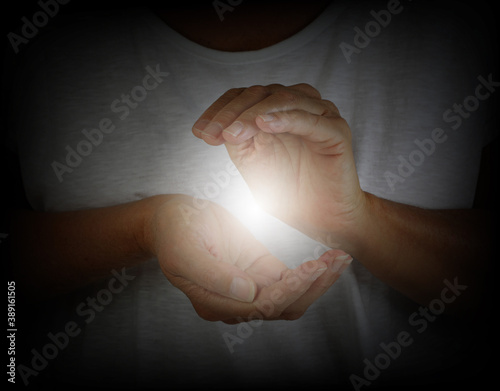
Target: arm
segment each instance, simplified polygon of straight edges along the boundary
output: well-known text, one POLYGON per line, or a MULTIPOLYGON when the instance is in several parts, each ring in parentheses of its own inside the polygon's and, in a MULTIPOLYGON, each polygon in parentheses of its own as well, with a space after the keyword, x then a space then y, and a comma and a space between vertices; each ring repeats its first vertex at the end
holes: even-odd
POLYGON ((488 222, 485 213, 475 210, 426 210, 381 199, 361 190, 352 151, 350 129, 333 103, 322 100, 320 93, 310 86, 302 84, 288 87, 273 85, 230 90, 205 111, 193 128, 193 134, 212 145, 219 145, 223 143, 257 199, 272 214, 310 236, 332 247, 341 248, 355 257, 377 277, 417 302, 428 306, 430 300, 439 298, 446 279, 468 286, 466 296, 448 309, 455 307, 465 310, 478 303, 488 260, 488 222))
POLYGON ((112 270, 135 265, 153 257, 145 242, 144 229, 158 206, 167 201, 170 196, 156 196, 139 201, 117 206, 86 210, 54 213, 37 212, 25 210, 16 212, 13 218, 12 235, 12 256, 16 279, 28 295, 37 298, 64 293, 82 286, 96 279, 106 277, 112 270))
POLYGON ((461 210, 429 210, 396 203, 367 194, 369 200, 367 218, 372 224, 366 224, 365 239, 352 244, 359 248, 360 259, 368 259, 363 253, 368 253, 378 242, 382 244, 382 249, 389 254, 385 257, 395 263, 390 266, 376 260, 382 256, 376 251, 370 251, 373 255, 370 261, 374 265, 368 265, 376 275, 378 269, 377 265, 382 265, 386 270, 379 271, 389 281, 392 277, 391 285, 402 291, 410 289, 418 293, 418 286, 412 286, 412 276, 420 275, 427 285, 434 286, 434 297, 422 297, 417 300, 426 305, 432 300, 439 298, 444 286, 442 279, 446 278, 451 282, 456 277, 463 290, 460 299, 461 308, 470 310, 481 305, 488 311, 488 300, 480 300, 488 297, 492 275, 492 238, 493 228, 492 201, 498 198, 495 194, 493 168, 494 148, 499 147, 495 141, 483 149, 480 173, 476 190, 476 196, 473 209, 461 210), (413 262, 414 268, 406 270, 406 282, 410 286, 404 287, 405 281, 394 280, 395 275, 390 271, 397 269, 402 259, 415 258, 413 262), (433 270, 434 280, 431 275, 422 274, 427 270, 433 270), (396 238, 391 241, 386 238, 396 238))
POLYGON ((153 257, 158 259, 161 270, 173 285, 185 293, 200 316, 207 320, 235 323, 255 318, 264 319, 295 319, 301 316, 309 306, 333 284, 352 259, 340 250, 329 250, 317 260, 307 262, 294 269, 290 269, 266 250, 235 217, 216 204, 210 203, 203 209, 194 211, 192 197, 181 195, 159 195, 139 201, 111 207, 71 212, 53 213, 23 212, 16 217, 12 235, 17 281, 25 287, 30 295, 38 299, 72 290, 98 278, 105 277, 113 270, 135 265, 153 257))
POLYGON ((444 280, 455 281, 464 288, 460 299, 447 310, 459 310, 465 312, 480 304, 491 256, 490 249, 491 240, 488 212, 480 210, 429 210, 392 202, 366 193, 366 205, 362 217, 352 229, 344 234, 346 246, 373 274, 420 304, 427 305, 434 299, 439 299, 445 286, 444 280))

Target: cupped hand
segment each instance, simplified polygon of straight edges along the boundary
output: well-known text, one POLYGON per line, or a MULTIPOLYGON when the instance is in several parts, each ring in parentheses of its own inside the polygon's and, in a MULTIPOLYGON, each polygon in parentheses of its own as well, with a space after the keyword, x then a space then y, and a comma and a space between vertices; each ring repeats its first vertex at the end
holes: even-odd
POLYGON ((239 221, 223 208, 209 201, 204 209, 193 208, 193 200, 190 196, 176 195, 160 206, 150 224, 150 235, 151 250, 158 258, 161 269, 170 282, 186 294, 198 314, 204 319, 214 321, 221 320, 227 323, 233 323, 254 319, 298 319, 316 299, 326 292, 352 260, 350 256, 339 250, 329 250, 318 259, 306 262, 294 269, 290 269, 270 253, 239 221))
POLYGON ((323 99, 317 90, 306 83, 287 87, 280 85, 257 86, 229 90, 211 105, 194 124, 192 133, 211 145, 225 144, 231 158, 249 186, 257 201, 266 210, 280 219, 314 238, 321 238, 330 233, 342 233, 357 223, 366 202, 365 193, 361 190, 352 151, 350 128, 333 103, 323 99))

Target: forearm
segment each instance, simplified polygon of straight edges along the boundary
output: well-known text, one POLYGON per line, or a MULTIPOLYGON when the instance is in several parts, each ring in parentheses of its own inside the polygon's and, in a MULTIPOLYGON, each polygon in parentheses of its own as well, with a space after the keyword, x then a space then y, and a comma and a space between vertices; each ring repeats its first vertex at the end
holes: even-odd
POLYGON ((490 259, 491 237, 490 224, 487 212, 478 210, 429 210, 401 204, 379 198, 367 193, 364 218, 358 222, 356 229, 350 232, 346 241, 347 250, 378 278, 417 302, 426 305, 433 299, 438 299, 444 287, 444 279, 453 282, 456 278, 458 283, 467 286, 467 292, 461 300, 460 307, 465 308, 473 304, 481 294, 490 259))
POLYGON ((16 278, 28 295, 37 297, 58 294, 78 288, 94 280, 109 275, 112 270, 135 265, 152 257, 145 235, 145 228, 157 207, 167 201, 170 196, 156 196, 134 202, 110 207, 67 212, 52 213, 21 211, 14 216, 12 231, 12 259, 16 278))

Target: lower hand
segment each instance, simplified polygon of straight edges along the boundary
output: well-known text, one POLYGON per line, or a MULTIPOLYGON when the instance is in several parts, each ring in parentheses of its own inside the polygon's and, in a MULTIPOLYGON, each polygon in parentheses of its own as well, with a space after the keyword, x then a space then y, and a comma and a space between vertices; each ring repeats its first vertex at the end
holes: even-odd
POLYGON ((340 274, 352 260, 350 256, 339 250, 329 250, 317 260, 308 261, 295 269, 290 269, 275 257, 260 243, 251 234, 239 221, 223 208, 211 202, 206 208, 193 210, 192 197, 179 195, 171 198, 158 209, 150 223, 148 236, 151 250, 157 257, 162 271, 172 284, 184 292, 192 303, 197 313, 204 319, 214 321, 221 320, 227 323, 235 323, 256 318, 265 319, 295 319, 300 317, 314 301, 324 293, 338 278, 340 274))

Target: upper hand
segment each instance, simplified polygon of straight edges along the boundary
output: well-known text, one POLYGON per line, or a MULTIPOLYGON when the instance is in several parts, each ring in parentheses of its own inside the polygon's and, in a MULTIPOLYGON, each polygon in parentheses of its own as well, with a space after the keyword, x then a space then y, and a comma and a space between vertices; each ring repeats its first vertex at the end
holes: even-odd
POLYGON ((333 103, 322 99, 320 93, 310 85, 301 84, 287 87, 280 85, 258 86, 229 90, 210 106, 193 126, 193 134, 212 145, 225 144, 232 159, 262 207, 283 221, 313 237, 322 239, 330 233, 341 233, 353 228, 362 214, 366 198, 360 187, 352 151, 350 128, 333 103))
POLYGON ((150 223, 148 236, 151 250, 157 257, 163 272, 171 283, 186 294, 201 317, 208 320, 220 320, 231 323, 254 319, 295 319, 301 316, 311 304, 335 282, 352 258, 339 250, 329 250, 317 260, 309 261, 292 270, 276 258, 259 242, 251 234, 239 221, 223 208, 213 203, 202 209, 193 209, 191 197, 179 195, 170 199, 158 209, 150 223))

